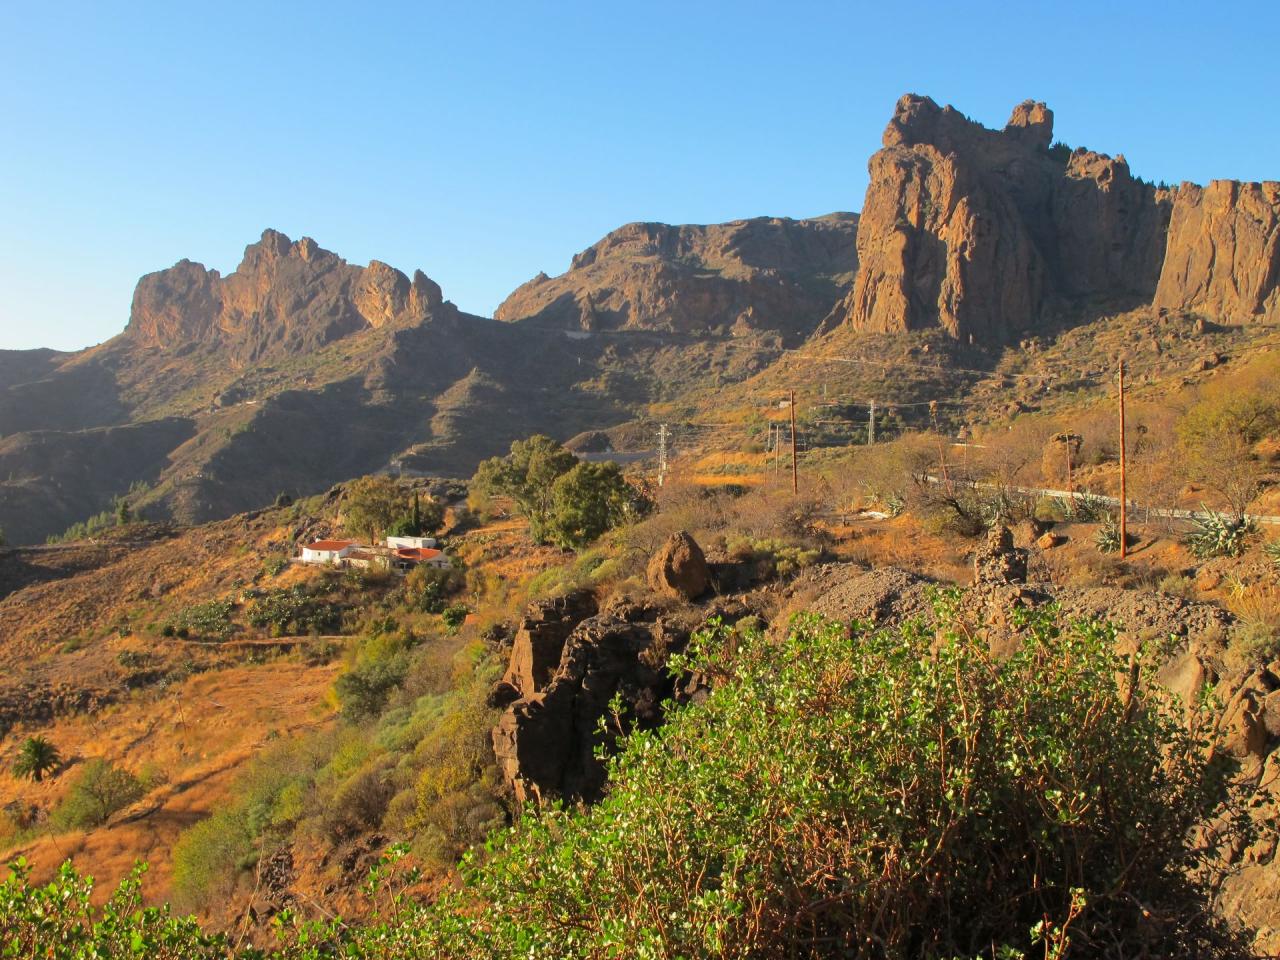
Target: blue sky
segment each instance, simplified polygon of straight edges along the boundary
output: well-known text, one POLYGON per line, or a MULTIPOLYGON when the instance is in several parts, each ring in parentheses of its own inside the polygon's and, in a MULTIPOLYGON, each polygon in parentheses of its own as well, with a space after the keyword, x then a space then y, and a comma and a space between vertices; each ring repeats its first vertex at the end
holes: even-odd
POLYGON ((229 273, 265 226, 310 237, 354 262, 382 259, 407 271, 422 267, 465 310, 488 314, 514 287, 538 272, 562 273, 573 254, 627 221, 710 222, 766 214, 798 217, 861 208, 867 165, 898 95, 925 93, 989 125, 1003 125, 1013 104, 1029 96, 1047 101, 1055 112, 1058 139, 1127 157, 1134 172, 1151 180, 1280 179, 1279 4, 1077 3, 576 3, 342 4, 24 3, 0 0, 0 347, 80 348, 122 330, 137 277, 186 257, 229 273))

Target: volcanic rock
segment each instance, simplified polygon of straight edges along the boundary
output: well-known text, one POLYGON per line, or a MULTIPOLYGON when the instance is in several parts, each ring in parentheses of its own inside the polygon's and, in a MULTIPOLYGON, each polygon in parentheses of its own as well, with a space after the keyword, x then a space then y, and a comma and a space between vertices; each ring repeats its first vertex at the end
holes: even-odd
POLYGON ((1035 326, 1047 304, 1058 298, 1151 297, 1159 274, 1170 196, 1130 176, 1125 160, 1085 151, 1051 150, 1053 113, 1043 104, 1027 101, 1016 107, 1004 131, 993 131, 928 98, 909 94, 901 99, 883 137, 883 148, 871 158, 869 184, 858 230, 859 273, 853 290, 837 309, 835 316, 869 332, 898 332, 938 326, 955 338, 996 345, 1016 342, 1019 334, 1035 326))
POLYGON ((237 270, 226 277, 189 260, 140 279, 135 291, 127 335, 143 345, 169 350, 200 343, 216 343, 241 361, 314 349, 339 338, 372 327, 420 324, 443 303, 440 288, 419 271, 412 280, 387 264, 375 260, 363 268, 349 263, 305 237, 295 243, 279 231, 265 230, 259 242, 248 246, 237 270))
POLYGON ((1177 191, 1168 233, 1168 245, 1154 301, 1157 308, 1196 310, 1226 321, 1280 320, 1280 182, 1246 183, 1222 180, 1211 182, 1206 188, 1186 183, 1177 191))
POLYGON ((581 590, 559 597, 533 602, 528 608, 516 628, 508 669, 490 697, 491 706, 501 706, 523 697, 529 697, 544 689, 559 666, 565 644, 571 632, 583 621, 596 613, 596 601, 590 591, 581 590))
POLYGON ((546 687, 509 705, 490 735, 501 773, 519 802, 540 802, 554 798, 593 800, 599 796, 606 775, 596 751, 621 732, 615 724, 620 719, 629 727, 652 727, 661 722, 660 703, 671 696, 675 684, 665 670, 666 657, 688 633, 672 636, 660 625, 633 624, 606 614, 587 619, 575 628, 564 645, 558 666, 546 687), (619 694, 625 717, 611 718, 610 702, 619 694), (598 730, 601 718, 615 725, 607 734, 598 730))
POLYGON ((522 320, 567 329, 590 331, 626 329, 700 333, 716 332, 740 334, 761 331, 807 336, 847 290, 857 266, 855 240, 858 218, 855 214, 839 213, 809 221, 762 217, 723 224, 671 226, 658 223, 633 223, 620 228, 574 257, 569 272, 551 279, 542 273, 513 292, 494 314, 499 320, 522 320))
POLYGON ((646 572, 649 585, 657 594, 677 599, 693 600, 707 592, 711 585, 711 572, 701 548, 687 532, 681 531, 672 535, 668 539, 649 561, 646 572))

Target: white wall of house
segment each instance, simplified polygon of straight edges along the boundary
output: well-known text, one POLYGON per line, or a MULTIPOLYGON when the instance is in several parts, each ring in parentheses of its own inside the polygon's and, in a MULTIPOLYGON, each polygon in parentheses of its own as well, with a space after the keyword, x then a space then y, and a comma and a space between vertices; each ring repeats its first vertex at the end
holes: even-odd
POLYGON ((302 551, 302 561, 309 563, 335 563, 344 558, 354 549, 354 545, 350 545, 338 550, 313 550, 305 546, 302 551))
POLYGON ((433 549, 437 547, 437 538, 427 537, 399 536, 387 536, 386 541, 386 546, 393 549, 404 548, 433 549))

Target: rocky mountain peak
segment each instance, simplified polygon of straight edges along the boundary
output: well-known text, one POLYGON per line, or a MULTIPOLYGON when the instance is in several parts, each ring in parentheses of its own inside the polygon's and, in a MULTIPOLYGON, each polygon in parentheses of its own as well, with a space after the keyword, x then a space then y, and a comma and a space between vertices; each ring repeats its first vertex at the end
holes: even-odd
POLYGON ((1070 301, 1152 297, 1159 274, 1170 204, 1167 196, 1131 177, 1123 160, 1083 151, 1067 157, 1049 149, 1053 134, 1053 113, 1045 104, 1029 100, 1016 105, 1004 130, 991 130, 928 98, 911 95, 900 99, 884 136, 885 147, 869 160, 870 180, 858 232, 859 274, 854 288, 836 313, 859 328, 886 333, 937 326, 957 338, 996 345, 1013 341, 1022 332, 1035 327, 1048 306, 1070 301))
POLYGON ((149 347, 171 348, 191 344, 213 344, 240 359, 257 359, 267 355, 309 349, 371 327, 419 325, 444 304, 440 287, 418 270, 412 279, 380 260, 363 267, 352 265, 306 236, 295 242, 279 231, 266 229, 258 242, 248 245, 237 269, 225 277, 185 259, 171 268, 142 277, 135 290, 127 337, 149 347))
POLYGON ((553 279, 542 272, 516 290, 494 314, 499 320, 536 322, 561 328, 666 330, 690 333, 773 331, 792 336, 811 332, 848 287, 856 266, 856 214, 835 214, 810 220, 762 217, 712 225, 670 225, 643 221, 620 227, 572 258, 569 271, 553 279))
POLYGON ((1054 112, 1044 103, 1028 99, 1015 106, 1004 131, 1005 135, 1017 139, 1034 147, 1045 149, 1052 143, 1054 112))

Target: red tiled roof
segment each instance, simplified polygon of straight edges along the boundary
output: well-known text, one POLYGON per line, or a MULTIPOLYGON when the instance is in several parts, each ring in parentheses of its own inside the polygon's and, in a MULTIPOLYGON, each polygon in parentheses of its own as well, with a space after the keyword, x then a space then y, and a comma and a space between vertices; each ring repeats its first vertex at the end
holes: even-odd
POLYGON ((440 555, 442 551, 438 549, 426 548, 397 548, 396 552, 397 556, 403 559, 417 561, 419 562, 428 560, 440 555))
POLYGON ((322 551, 333 552, 340 551, 357 543, 353 540, 320 540, 307 545, 306 549, 316 551, 322 551))

